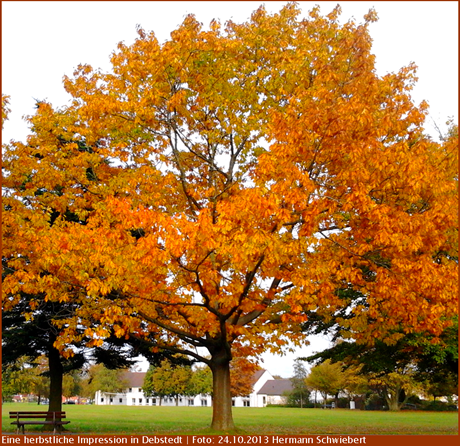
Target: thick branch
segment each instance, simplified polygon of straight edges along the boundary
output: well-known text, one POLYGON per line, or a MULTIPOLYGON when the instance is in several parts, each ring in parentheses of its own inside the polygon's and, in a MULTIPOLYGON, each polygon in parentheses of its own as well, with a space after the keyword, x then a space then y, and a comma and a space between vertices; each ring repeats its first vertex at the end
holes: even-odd
POLYGON ((264 259, 263 253, 262 255, 253 269, 253 270, 246 274, 246 283, 244 288, 238 299, 238 304, 231 308, 229 312, 225 316, 226 319, 230 319, 232 316, 230 323, 234 324, 239 318, 241 314, 241 311, 236 312, 240 306, 243 300, 247 295, 249 291, 255 276, 264 259))
POLYGON ((178 336, 183 341, 195 346, 204 346, 206 347, 213 344, 209 341, 197 336, 194 336, 176 327, 168 325, 156 318, 153 318, 141 311, 136 312, 143 318, 147 321, 159 326, 161 328, 178 336))
POLYGON ((175 258, 181 268, 188 272, 195 274, 196 279, 194 283, 199 286, 200 293, 204 300, 204 304, 201 305, 212 313, 218 318, 222 319, 226 317, 215 308, 211 306, 211 299, 205 290, 201 281, 198 269, 204 262, 214 251, 210 250, 206 255, 197 265, 195 269, 188 268, 187 266, 183 265, 179 258, 175 258))
MULTIPOLYGON (((249 313, 242 317, 239 317, 236 322, 236 325, 243 326, 251 322, 256 319, 262 314, 263 314, 269 304, 271 303, 271 299, 267 297, 263 299, 262 304, 264 308, 259 310, 255 310, 249 313)), ((282 279, 274 278, 268 292, 270 294, 274 294, 280 283, 282 279)))
POLYGON ((169 351, 173 353, 183 354, 192 357, 196 359, 200 362, 202 362, 210 366, 210 360, 202 356, 191 350, 175 346, 164 345, 160 345, 157 343, 152 342, 140 337, 130 334, 130 338, 145 344, 145 345, 169 351))
POLYGON ((191 145, 186 140, 177 128, 174 128, 175 135, 179 137, 181 141, 184 145, 189 151, 191 153, 206 163, 210 166, 211 166, 214 171, 218 172, 222 175, 228 180, 228 174, 222 171, 214 162, 214 160, 201 154, 193 149, 191 145))

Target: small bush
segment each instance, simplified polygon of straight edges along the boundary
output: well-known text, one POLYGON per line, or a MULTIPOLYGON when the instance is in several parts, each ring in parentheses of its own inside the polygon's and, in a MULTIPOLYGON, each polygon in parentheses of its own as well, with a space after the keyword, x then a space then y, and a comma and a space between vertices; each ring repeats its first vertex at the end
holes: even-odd
POLYGON ((348 398, 342 397, 340 398, 338 398, 337 405, 338 408, 348 408, 350 407, 350 403, 348 398))
POLYGON ((422 410, 431 411, 458 411, 458 406, 451 403, 444 402, 434 400, 436 401, 424 401, 421 407, 422 410))
POLYGON ((376 394, 372 394, 366 399, 365 404, 365 410, 382 410, 386 409, 385 402, 385 400, 380 396, 376 394))
POLYGON ((406 403, 413 404, 419 406, 423 404, 425 402, 421 398, 416 395, 411 395, 406 401, 406 403))

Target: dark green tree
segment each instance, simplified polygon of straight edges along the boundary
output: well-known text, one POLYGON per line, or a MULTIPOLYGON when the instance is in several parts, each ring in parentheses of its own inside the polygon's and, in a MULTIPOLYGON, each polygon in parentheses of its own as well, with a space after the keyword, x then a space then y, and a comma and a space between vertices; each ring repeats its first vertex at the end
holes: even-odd
POLYGON ((82 367, 86 360, 83 352, 79 347, 78 343, 74 343, 73 355, 65 358, 54 345, 61 331, 53 321, 68 316, 72 308, 68 305, 42 300, 39 296, 23 295, 21 300, 14 307, 2 312, 2 368, 13 365, 20 357, 28 356, 31 367, 35 359, 43 355, 48 359, 48 369, 50 402, 49 411, 61 411, 62 380, 65 373, 82 367), (35 310, 31 311, 30 302, 35 306, 35 310))
POLYGON ((47 367, 43 374, 49 378, 49 411, 58 411, 62 409, 62 388, 64 374, 80 369, 87 363, 100 363, 111 369, 127 368, 133 364, 133 358, 142 355, 147 357, 152 363, 162 359, 165 355, 152 353, 148 347, 134 338, 125 339, 119 338, 112 333, 100 346, 90 346, 91 339, 83 334, 84 329, 82 325, 79 340, 69 344, 66 352, 62 352, 54 345, 60 335, 62 328, 60 320, 75 316, 76 306, 69 302, 56 302, 48 301, 39 295, 29 295, 22 293, 20 300, 6 311, 2 311, 2 370, 4 371, 9 367, 13 367, 18 359, 25 356, 29 367, 37 366, 34 362, 40 356, 46 357, 48 361, 47 367))
MULTIPOLYGON (((392 344, 376 339, 372 345, 358 343, 353 340, 353 332, 347 329, 347 320, 354 317, 353 308, 357 306, 367 306, 366 297, 361 293, 350 288, 344 288, 337 291, 338 296, 347 303, 332 316, 325 317, 317 313, 309 313, 309 319, 303 326, 304 331, 317 334, 327 334, 335 342, 332 347, 303 359, 312 362, 321 363, 329 359, 333 362, 340 362, 349 366, 363 365, 360 369, 361 374, 373 374, 377 376, 382 376, 410 366, 414 371, 414 379, 419 382, 424 382, 435 387, 439 383, 452 382, 458 382, 458 317, 453 317, 448 327, 437 337, 421 332, 403 333, 402 329, 393 333, 396 340, 392 344)), ((453 256, 450 261, 458 261, 453 256)))

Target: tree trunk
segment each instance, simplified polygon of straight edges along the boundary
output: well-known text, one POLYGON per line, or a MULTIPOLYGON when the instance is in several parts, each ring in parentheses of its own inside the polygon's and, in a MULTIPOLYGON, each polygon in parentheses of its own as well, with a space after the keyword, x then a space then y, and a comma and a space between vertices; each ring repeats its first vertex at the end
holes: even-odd
POLYGON ((325 410, 327 403, 327 398, 328 394, 326 393, 320 392, 322 396, 323 400, 323 407, 325 410))
POLYGON ((385 399, 387 400, 386 401, 388 406, 389 411, 399 411, 400 408, 398 402, 393 399, 394 398, 389 397, 385 399))
POLYGON ((399 398, 400 390, 398 389, 394 390, 390 390, 386 392, 385 393, 385 399, 387 403, 389 411, 399 411, 402 405, 399 401, 399 398))
POLYGON ((232 403, 230 383, 230 355, 221 352, 221 354, 212 355, 211 362, 211 368, 213 376, 213 412, 211 428, 218 431, 227 431, 235 429, 232 413, 232 403))
MULTIPOLYGON (((48 356, 49 368, 50 380, 49 411, 62 411, 62 400, 63 378, 63 367, 61 361, 61 356, 59 351, 51 345, 48 356)), ((55 341, 51 340, 51 344, 55 341)))

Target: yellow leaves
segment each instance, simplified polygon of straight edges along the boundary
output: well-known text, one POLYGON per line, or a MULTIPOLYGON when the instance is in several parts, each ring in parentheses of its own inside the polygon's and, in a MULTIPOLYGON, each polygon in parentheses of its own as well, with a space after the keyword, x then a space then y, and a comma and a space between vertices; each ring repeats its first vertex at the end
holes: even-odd
POLYGON ((366 15, 364 15, 364 20, 365 18, 366 23, 373 22, 377 22, 378 20, 378 15, 376 11, 372 7, 366 15))
POLYGON ((96 297, 99 295, 105 296, 106 295, 111 291, 111 287, 106 284, 106 283, 100 280, 96 279, 93 279, 88 282, 90 283, 86 285, 86 290, 87 294, 91 297, 96 297))
POLYGON ((94 338, 88 341, 87 340, 86 346, 89 348, 97 347, 101 347, 104 343, 104 339, 102 338, 94 338))
POLYGON ((184 100, 186 96, 186 91, 184 90, 180 90, 174 94, 169 100, 167 104, 168 110, 169 111, 176 112, 182 112, 185 104, 184 105, 184 100))
POLYGON ((220 22, 218 20, 214 19, 213 19, 210 24, 209 26, 211 30, 212 31, 216 33, 220 30, 221 26, 220 22))
POLYGON ((3 129, 5 121, 8 119, 8 115, 10 112, 11 111, 9 107, 10 96, 3 94, 2 95, 2 129, 3 129))

